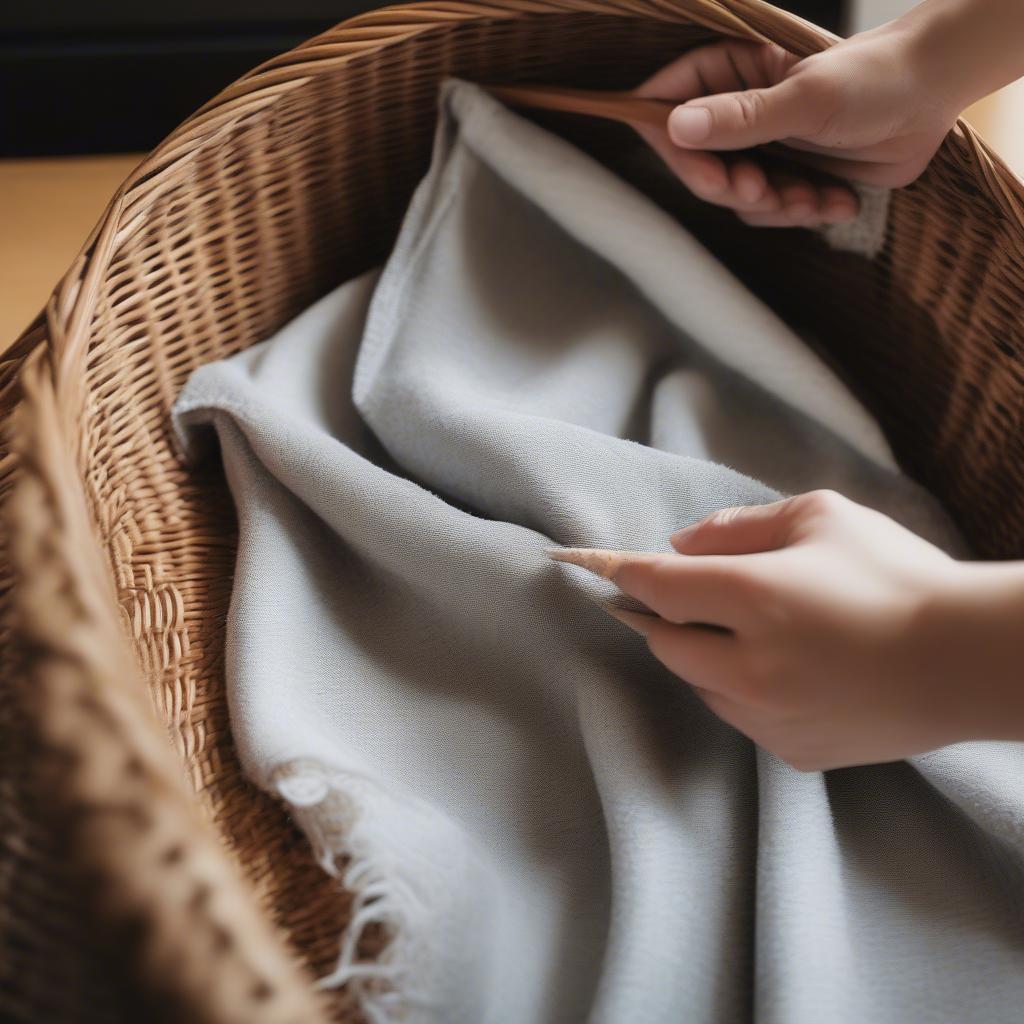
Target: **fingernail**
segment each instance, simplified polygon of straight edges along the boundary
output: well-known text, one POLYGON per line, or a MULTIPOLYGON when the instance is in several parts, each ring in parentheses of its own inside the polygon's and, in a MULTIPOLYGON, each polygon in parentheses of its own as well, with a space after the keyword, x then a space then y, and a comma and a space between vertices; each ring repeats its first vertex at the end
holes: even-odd
POLYGON ((670 543, 674 543, 687 537, 694 531, 696 524, 692 524, 674 531, 669 538, 670 543))
POLYGON ((640 635, 646 636, 649 631, 651 624, 659 617, 653 614, 647 614, 620 608, 609 604, 602 604, 601 607, 609 614, 640 635))
POLYGON ((857 210, 853 205, 838 204, 825 207, 823 214, 823 219, 828 223, 837 223, 852 220, 857 216, 857 210))
POLYGON ((762 198, 763 192, 761 185, 758 182, 750 180, 742 180, 739 185, 737 190, 741 199, 745 202, 753 204, 757 202, 762 198))
POLYGON ((700 180, 704 191, 705 197, 711 197, 720 195, 728 191, 729 187, 728 177, 724 172, 720 175, 715 175, 709 171, 700 175, 700 180))
POLYGON ((698 106, 679 106, 672 111, 668 124, 670 138, 677 144, 695 144, 703 142, 710 134, 712 121, 710 112, 707 108, 698 106))
POLYGON ((546 552, 551 559, 576 565, 611 580, 631 553, 605 549, 579 548, 562 548, 560 549, 550 549, 546 552))

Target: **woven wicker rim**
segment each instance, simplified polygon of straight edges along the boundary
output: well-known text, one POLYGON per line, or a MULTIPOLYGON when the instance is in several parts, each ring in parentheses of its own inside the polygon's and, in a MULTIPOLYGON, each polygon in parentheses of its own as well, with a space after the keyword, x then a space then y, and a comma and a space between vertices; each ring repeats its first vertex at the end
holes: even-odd
MULTIPOLYGON (((85 330, 94 309, 97 276, 148 204, 180 179, 183 166, 195 158, 199 151, 248 116, 273 103, 306 80, 311 64, 350 61, 364 52, 403 41, 435 26, 438 21, 513 18, 527 11, 537 13, 586 12, 647 18, 672 22, 690 21, 729 36, 775 42, 802 57, 838 42, 835 35, 759 0, 507 0, 495 3, 426 2, 385 8, 357 16, 266 62, 227 87, 184 122, 127 176, 53 294, 46 310, 57 388, 78 370, 85 330)), ((1014 173, 965 120, 959 119, 949 137, 985 183, 998 207, 1024 229, 1024 180, 1014 173)), ((24 334, 17 345, 35 340, 38 320, 24 334)))
MULTIPOLYGON (((156 925, 143 956, 158 973, 176 974, 175 987, 210 1020, 325 1020, 296 963, 268 923, 261 920, 255 902, 212 829, 186 823, 197 819, 172 751, 157 755, 163 736, 155 717, 139 714, 146 698, 141 686, 131 699, 132 666, 97 649, 97 637, 112 649, 119 646, 116 624, 103 616, 115 602, 80 480, 78 424, 84 400, 83 368, 104 275, 117 253, 144 223, 150 206, 185 178, 193 161, 246 121, 265 112, 322 70, 407 41, 444 23, 511 20, 526 14, 596 14, 700 25, 718 34, 777 43, 802 56, 829 46, 837 38, 760 0, 500 0, 489 3, 422 3, 376 11, 355 18, 270 61, 230 86, 190 117, 126 178, 41 315, 5 356, 10 361, 28 360, 19 375, 24 401, 17 425, 18 458, 5 453, 0 461, 0 490, 8 489, 17 463, 20 478, 11 507, 16 522, 14 568, 22 575, 18 604, 29 638, 45 652, 48 687, 61 687, 76 673, 83 693, 99 699, 103 730, 118 729, 118 751, 129 775, 144 771, 159 782, 168 818, 198 838, 187 884, 193 894, 220 893, 204 919, 205 929, 183 952, 180 895, 168 894, 161 878, 133 875, 131 837, 109 857, 126 882, 126 907, 149 911, 156 925), (219 946, 229 923, 233 943, 226 951, 219 946), (123 673, 123 694, 110 676, 123 673)), ((946 141, 995 207, 1016 227, 1024 228, 1024 185, 963 120, 946 141)), ((85 728, 84 720, 65 719, 62 729, 85 728)), ((75 713, 97 715, 84 704, 75 713)), ((153 796, 137 785, 140 800, 153 796)))

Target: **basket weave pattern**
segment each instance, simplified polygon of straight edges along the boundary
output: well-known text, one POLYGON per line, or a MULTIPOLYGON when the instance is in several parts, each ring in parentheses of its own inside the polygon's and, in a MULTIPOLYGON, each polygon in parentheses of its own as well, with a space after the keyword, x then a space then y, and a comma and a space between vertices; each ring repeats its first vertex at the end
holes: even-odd
MULTIPOLYGON (((756 0, 501 0, 495 3, 425 3, 363 15, 264 65, 224 91, 175 131, 124 183, 40 318, 0 361, 0 407, 10 444, 0 452, 0 488, 7 514, 0 582, 0 777, 1 791, 0 919, 0 1012, 16 1020, 117 1020, 126 1006, 175 1019, 227 1022, 355 1020, 357 1011, 345 992, 319 997, 308 978, 334 963, 349 899, 313 861, 308 845, 276 804, 243 779, 230 739, 223 683, 223 639, 235 552, 234 510, 217 465, 185 470, 172 446, 167 412, 192 370, 264 339, 328 289, 382 260, 428 158, 438 80, 448 74, 479 80, 627 87, 690 46, 723 34, 773 40, 802 55, 829 44, 827 35, 756 0)), ((806 232, 755 232, 711 210, 686 207, 698 234, 782 315, 828 343, 826 354, 880 420, 905 467, 944 499, 981 555, 1024 556, 1024 338, 1020 296, 1024 279, 1024 194, 1013 176, 962 123, 919 183, 893 196, 886 248, 874 262, 829 250, 806 232)), ((601 128, 577 124, 578 141, 601 148, 601 128)))

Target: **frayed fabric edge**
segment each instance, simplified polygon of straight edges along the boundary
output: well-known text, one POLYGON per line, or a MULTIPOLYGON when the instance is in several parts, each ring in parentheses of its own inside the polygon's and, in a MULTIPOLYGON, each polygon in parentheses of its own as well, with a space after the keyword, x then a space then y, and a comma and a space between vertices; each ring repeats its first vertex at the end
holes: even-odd
POLYGON ((884 247, 887 234, 891 189, 857 183, 850 183, 860 200, 860 213, 851 221, 826 225, 819 230, 831 248, 861 255, 868 259, 874 259, 884 247))
POLYGON ((282 798, 311 843, 319 864, 353 896, 352 916, 340 937, 336 968, 317 982, 320 988, 348 987, 369 1024, 448 1024, 452 1021, 487 1021, 503 998, 496 992, 507 909, 506 883, 489 853, 456 817, 392 780, 379 779, 357 770, 344 770, 309 757, 283 761, 263 779, 265 787, 282 798), (359 960, 359 941, 372 925, 384 929, 387 944, 374 960, 359 960))
POLYGON ((423 1006, 426 1000, 414 970, 416 936, 420 931, 419 922, 429 921, 429 911, 400 871, 390 870, 365 833, 367 817, 362 811, 357 791, 368 784, 358 776, 332 771, 315 762, 291 762, 274 771, 270 786, 288 805, 293 817, 313 846, 318 863, 352 895, 352 915, 341 936, 338 957, 334 970, 316 981, 318 989, 349 987, 370 1024, 394 1024, 409 1020, 415 1006, 423 1006), (387 945, 373 961, 359 960, 359 943, 370 926, 383 927, 387 945))

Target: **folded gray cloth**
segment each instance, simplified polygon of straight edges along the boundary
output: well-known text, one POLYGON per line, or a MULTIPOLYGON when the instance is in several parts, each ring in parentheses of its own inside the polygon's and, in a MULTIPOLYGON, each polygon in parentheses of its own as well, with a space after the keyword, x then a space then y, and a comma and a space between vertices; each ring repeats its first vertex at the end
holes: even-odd
POLYGON ((1020 744, 964 744, 904 763, 819 774, 798 774, 724 724, 649 654, 642 640, 596 606, 616 588, 543 552, 554 545, 666 550, 669 532, 721 506, 771 501, 781 493, 833 486, 949 547, 955 536, 934 501, 897 472, 877 426, 816 357, 665 214, 588 158, 465 85, 447 87, 433 160, 386 268, 339 287, 264 344, 195 373, 176 406, 177 429, 195 456, 213 423, 240 518, 239 557, 228 630, 227 681, 235 742, 251 779, 286 800, 323 862, 357 897, 329 985, 351 984, 371 1021, 454 1022, 827 1022, 1018 1021, 1024 1002, 1024 760, 1020 744), (359 962, 354 941, 370 921, 385 924, 393 939, 379 962, 359 962))

